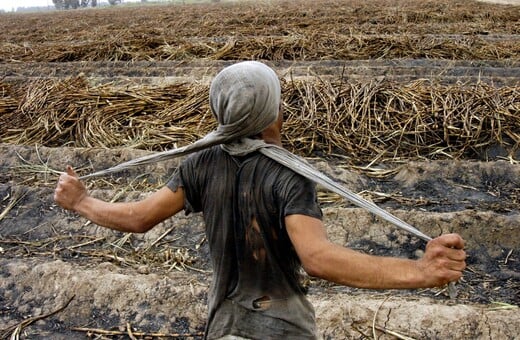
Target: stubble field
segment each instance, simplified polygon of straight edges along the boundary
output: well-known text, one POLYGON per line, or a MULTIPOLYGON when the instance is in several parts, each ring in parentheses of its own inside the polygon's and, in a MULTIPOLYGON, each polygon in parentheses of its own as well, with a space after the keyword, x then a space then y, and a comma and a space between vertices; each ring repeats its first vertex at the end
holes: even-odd
MULTIPOLYGON (((201 216, 181 216, 167 220, 145 235, 127 235, 104 229, 57 207, 51 199, 58 174, 70 163, 83 175, 150 152, 186 145, 215 128, 207 101, 209 81, 220 69, 239 60, 261 60, 274 68, 282 80, 285 120, 283 145, 332 177, 431 236, 457 231, 467 240, 468 264, 456 298, 449 298, 446 288, 404 291, 372 291, 341 287, 308 277, 309 297, 316 309, 319 330, 324 339, 408 338, 423 339, 515 339, 520 332, 520 48, 520 6, 469 1, 317 1, 226 2, 188 5, 125 6, 44 13, 0 15, 0 297, 0 338, 46 339, 95 338, 201 338, 205 320, 205 300, 211 276, 201 216)), ((328 234, 334 242, 370 253, 414 258, 421 255, 425 243, 319 188, 328 234)), ((113 202, 139 199, 163 185, 179 161, 170 161, 86 181, 93 195, 113 202)))

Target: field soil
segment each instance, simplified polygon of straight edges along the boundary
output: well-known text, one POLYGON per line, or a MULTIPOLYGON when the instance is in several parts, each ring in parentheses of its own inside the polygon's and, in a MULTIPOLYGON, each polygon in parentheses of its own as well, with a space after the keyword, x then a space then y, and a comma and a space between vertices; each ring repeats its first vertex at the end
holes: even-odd
MULTIPOLYGON (((182 334, 195 337, 202 331, 205 317, 205 299, 211 276, 205 243, 203 223, 200 216, 179 216, 166 221, 144 235, 126 235, 89 224, 86 220, 55 206, 52 197, 56 175, 35 173, 29 167, 43 166, 58 170, 69 164, 90 163, 96 169, 144 154, 133 150, 123 150, 29 147, 2 145, 2 184, 0 189, 4 210, 12 206, 1 222, 2 238, 1 322, 8 327, 62 308, 61 312, 34 322, 23 330, 27 338, 59 338, 82 337, 82 329, 101 329, 128 334, 127 325, 138 334, 182 334)), ((462 281, 457 284, 458 296, 451 300, 445 288, 407 291, 369 291, 337 286, 308 277, 309 296, 316 308, 320 333, 326 338, 348 338, 371 337, 372 332, 394 332, 416 338, 514 338, 518 331, 519 278, 518 241, 520 235, 518 207, 520 168, 505 162, 415 162, 402 166, 393 177, 378 181, 352 171, 342 170, 329 162, 314 161, 316 167, 342 181, 351 189, 369 194, 385 208, 431 235, 452 232, 460 233, 467 241, 469 267, 462 281)), ((398 231, 373 217, 364 210, 346 204, 324 202, 325 222, 332 241, 368 252, 414 258, 421 255, 424 243, 398 231)), ((137 170, 110 179, 89 182, 94 196, 108 200, 132 200, 144 197, 151 189, 164 183, 176 163, 172 162, 137 170)))
MULTIPOLYGON (((165 338, 202 339, 206 315, 206 299, 212 276, 202 216, 179 214, 144 234, 125 234, 105 229, 55 205, 52 194, 60 171, 71 164, 82 176, 161 149, 183 145, 207 133, 207 84, 219 70, 237 60, 260 59, 272 66, 284 81, 284 108, 288 111, 285 145, 329 176, 431 236, 454 232, 465 238, 469 264, 452 297, 446 288, 378 291, 348 288, 307 276, 304 281, 315 309, 320 337, 328 339, 519 339, 520 329, 520 116, 520 8, 518 4, 491 4, 474 1, 371 1, 226 2, 191 5, 131 6, 103 9, 0 15, 0 317, 0 339, 154 339, 165 338), (346 102, 360 102, 369 97, 375 100, 367 105, 354 105, 354 116, 370 116, 371 108, 397 116, 400 103, 405 103, 403 111, 425 110, 435 117, 443 110, 445 117, 467 116, 468 124, 423 118, 395 123, 385 139, 379 135, 387 120, 360 137, 340 129, 349 120, 319 122, 318 114, 340 118, 346 102), (400 134, 393 127, 417 124, 415 130, 400 134), (341 137, 331 146, 325 133, 329 129, 341 137), (175 105, 197 113, 191 117, 175 111, 175 105), (204 95, 185 94, 185 87, 204 95), (355 145, 340 144, 358 137, 355 145), (431 127, 432 137, 420 127, 431 127), (174 123, 162 123, 164 116, 174 123), (449 131, 460 133, 451 139, 449 131), (431 85, 430 92, 419 92, 431 85)), ((319 187, 327 233, 333 242, 375 255, 420 258, 426 243, 319 187)), ((84 181, 93 196, 112 202, 139 200, 164 185, 182 159, 158 163, 84 181)))

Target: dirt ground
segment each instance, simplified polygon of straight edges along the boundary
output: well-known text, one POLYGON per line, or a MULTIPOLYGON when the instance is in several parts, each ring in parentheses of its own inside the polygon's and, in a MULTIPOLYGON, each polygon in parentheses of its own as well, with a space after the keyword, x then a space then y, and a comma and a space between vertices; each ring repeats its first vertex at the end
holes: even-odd
MULTIPOLYGON (((200 216, 179 216, 165 222, 144 235, 126 235, 89 224, 82 218, 56 207, 51 200, 56 177, 49 169, 60 170, 68 163, 80 166, 88 161, 95 170, 144 153, 132 150, 117 150, 31 147, 0 145, 3 154, 0 193, 4 215, 0 222, 1 242, 0 321, 11 333, 20 322, 35 320, 23 330, 24 337, 32 339, 54 338, 59 339, 79 338, 103 330, 114 338, 126 338, 129 326, 134 334, 163 335, 181 334, 185 337, 200 337, 205 317, 205 298, 211 277, 204 237, 203 223, 200 216), (56 314, 36 319, 57 310, 56 314)), ((371 338, 374 331, 382 338, 393 338, 391 331, 414 338, 461 339, 473 338, 514 339, 519 331, 520 262, 518 256, 520 167, 504 161, 488 162, 411 162, 396 170, 393 176, 379 180, 315 159, 314 165, 343 182, 352 189, 370 197, 387 209, 431 236, 446 232, 458 232, 468 241, 469 265, 462 281, 457 284, 458 296, 451 300, 444 289, 401 291, 375 291, 352 289, 309 278, 310 298, 316 308, 319 330, 325 339, 371 338)), ((335 242, 368 252, 414 258, 421 255, 424 244, 380 221, 361 209, 331 199, 325 195, 323 205, 329 236, 335 242)), ((162 185, 176 163, 172 161, 107 179, 88 182, 95 196, 109 200, 134 200, 162 185)))
MULTIPOLYGON (((257 3, 244 10, 224 2, 207 11, 204 6, 151 7, 143 11, 116 9, 0 16, 0 86, 82 76, 91 88, 102 84, 123 90, 132 87, 150 88, 176 83, 207 84, 218 70, 240 58, 264 59, 285 79, 328 79, 341 76, 341 81, 365 83, 381 78, 403 84, 423 78, 452 86, 482 82, 493 88, 519 89, 519 2, 507 0, 508 6, 495 6, 464 0, 420 3, 411 1, 350 2, 332 1, 336 6, 320 6, 320 1, 307 1, 302 9, 290 2, 279 2, 275 10, 257 3)), ((113 148, 73 146, 82 136, 58 145, 26 145, 2 142, 9 131, 22 135, 27 131, 1 115, 14 112, 22 118, 29 105, 16 98, 40 103, 42 110, 52 106, 29 93, 11 97, 0 91, 0 269, 0 339, 201 339, 206 317, 206 295, 212 278, 201 215, 173 217, 142 236, 106 230, 56 206, 51 198, 59 172, 71 163, 82 175, 149 153, 127 146, 113 148)), ((507 136, 517 148, 510 152, 500 145, 475 146, 473 157, 419 157, 391 162, 354 165, 341 157, 308 157, 309 162, 353 191, 374 202, 431 236, 452 232, 460 233, 467 242, 468 266, 461 281, 456 284, 457 297, 450 297, 447 288, 375 291, 342 287, 309 276, 304 280, 316 311, 319 333, 323 339, 520 339, 520 158, 518 130, 507 136)), ((319 188, 320 200, 329 237, 333 242, 372 254, 420 258, 426 243, 319 188)), ((138 199, 163 186, 179 161, 173 160, 86 181, 92 195, 110 201, 129 201, 138 199)), ((520 103, 516 97, 502 111, 518 113, 520 103)))

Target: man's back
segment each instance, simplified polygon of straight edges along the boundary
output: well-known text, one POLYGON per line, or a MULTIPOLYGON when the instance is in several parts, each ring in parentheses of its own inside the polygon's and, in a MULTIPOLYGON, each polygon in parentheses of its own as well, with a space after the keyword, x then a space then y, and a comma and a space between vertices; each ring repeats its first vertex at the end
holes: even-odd
POLYGON ((186 200, 185 207, 186 213, 203 211, 214 273, 213 283, 209 298, 209 319, 208 338, 217 338, 228 333, 253 338, 314 338, 315 326, 313 309, 304 296, 299 280, 300 263, 288 236, 283 222, 286 215, 301 214, 321 218, 321 211, 317 204, 314 184, 258 153, 242 157, 231 157, 219 147, 214 147, 187 159, 181 166, 167 186, 176 191, 178 185, 184 186, 186 200))

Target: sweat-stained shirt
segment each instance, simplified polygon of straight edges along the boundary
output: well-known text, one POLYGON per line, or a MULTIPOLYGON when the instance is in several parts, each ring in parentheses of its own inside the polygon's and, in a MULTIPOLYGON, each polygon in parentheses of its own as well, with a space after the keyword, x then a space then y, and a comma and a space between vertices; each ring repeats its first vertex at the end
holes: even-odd
POLYGON ((206 329, 206 339, 215 339, 230 334, 253 339, 316 339, 316 331, 314 311, 304 292, 300 282, 301 265, 285 228, 284 217, 293 214, 301 214, 321 219, 322 213, 317 201, 315 184, 281 165, 257 152, 242 157, 230 156, 219 145, 189 156, 177 169, 167 185, 173 192, 182 186, 185 193, 185 213, 202 212, 206 227, 206 235, 209 245, 211 261, 214 274, 208 298, 208 321, 206 329))

